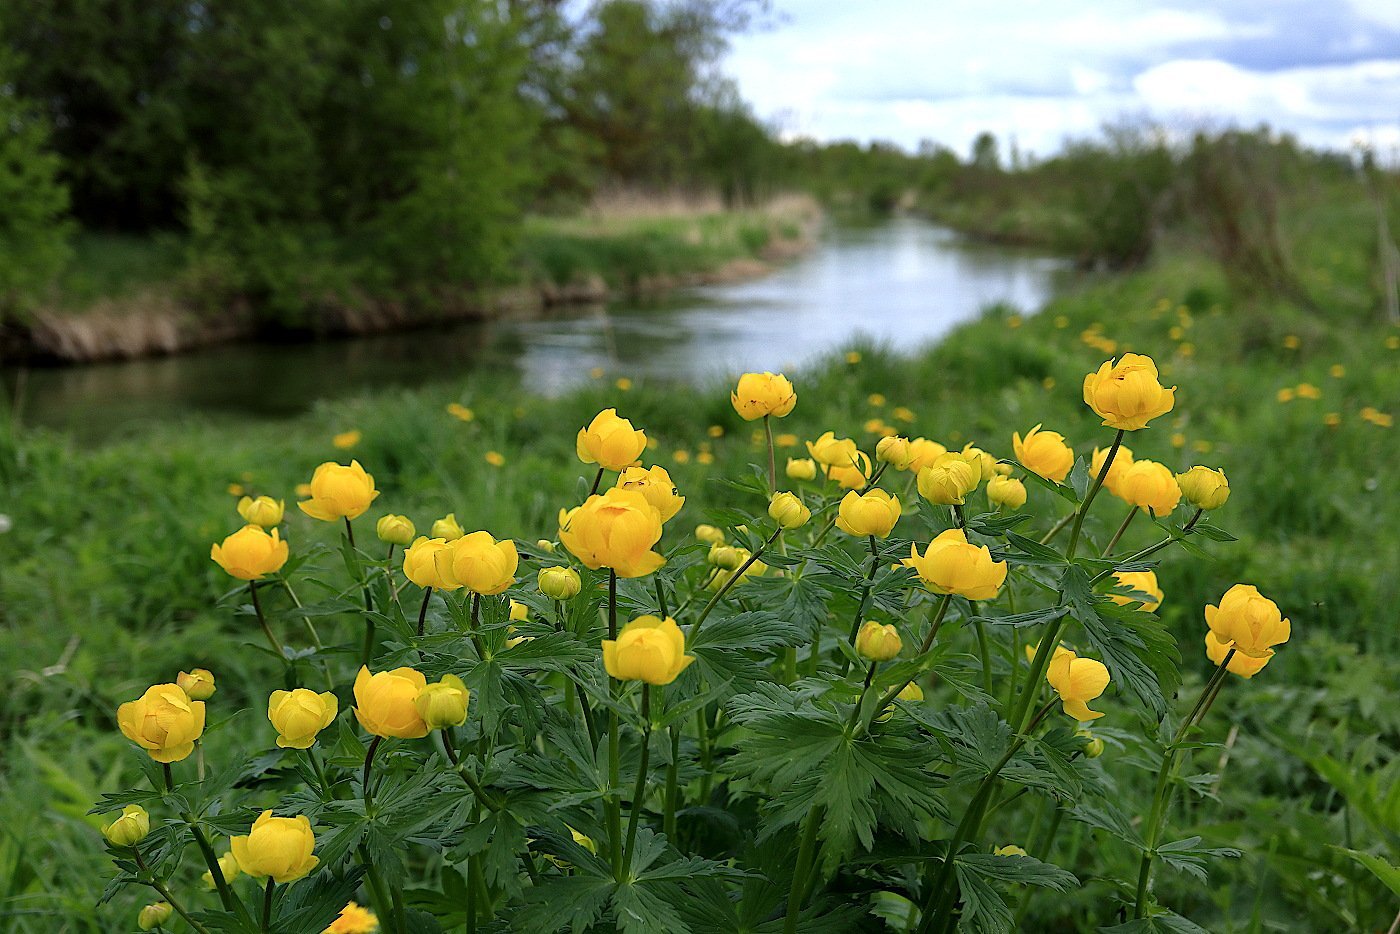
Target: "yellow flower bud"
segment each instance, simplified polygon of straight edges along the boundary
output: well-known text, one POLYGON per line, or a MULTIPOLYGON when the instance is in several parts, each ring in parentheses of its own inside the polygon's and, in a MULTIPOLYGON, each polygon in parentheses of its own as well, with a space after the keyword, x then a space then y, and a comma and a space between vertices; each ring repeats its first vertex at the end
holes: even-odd
POLYGON ((1025 504, 1027 497, 1027 492, 1023 482, 1012 477, 996 474, 988 481, 986 491, 989 502, 1012 509, 1018 509, 1025 504))
POLYGON ((1180 502, 1181 490, 1173 473, 1162 464, 1146 459, 1136 461, 1124 473, 1119 481, 1117 495, 1130 505, 1149 510, 1155 516, 1164 516, 1172 512, 1180 502))
POLYGON ((308 689, 298 688, 291 691, 278 690, 271 693, 268 705, 268 719, 278 732, 277 745, 282 748, 308 749, 313 745, 319 732, 330 725, 338 714, 338 700, 332 692, 317 693, 308 689))
POLYGON ((347 904, 332 923, 321 934, 375 934, 379 929, 378 918, 374 913, 352 901, 347 904))
MULTIPOLYGON (((236 859, 230 850, 216 860, 225 882, 230 882, 239 876, 240 870, 236 859)), ((206 870, 201 877, 206 889, 212 891, 217 890, 217 884, 214 879, 212 871, 206 870)))
POLYGON ((138 914, 138 927, 144 931, 153 930, 162 925, 171 917, 174 908, 167 902, 157 902, 143 907, 138 914))
POLYGON ((786 529, 794 529, 805 525, 811 518, 810 509, 803 504, 800 498, 791 492, 779 492, 771 498, 768 510, 769 516, 782 527, 786 529))
POLYGON ((237 579, 251 581, 280 570, 288 558, 289 553, 288 544, 280 539, 279 531, 274 527, 270 533, 255 525, 248 525, 211 546, 211 559, 229 574, 237 579))
MULTIPOLYGON (((1272 657, 1273 653, 1260 657, 1253 657, 1237 650, 1227 665, 1227 671, 1247 679, 1251 678, 1265 667, 1272 657)), ((1220 640, 1213 631, 1208 629, 1205 635, 1206 654, 1211 662, 1218 667, 1228 655, 1230 646, 1220 640)))
POLYGON ((133 804, 125 807, 120 815, 102 829, 102 833, 106 840, 115 847, 132 847, 141 841, 148 835, 150 827, 148 813, 142 806, 133 804))
POLYGON ((1097 660, 1079 657, 1070 650, 1056 652, 1049 665, 1046 676, 1049 683, 1059 696, 1065 713, 1081 722, 1097 719, 1105 714, 1089 709, 1088 703, 1101 696, 1108 686, 1110 679, 1107 667, 1097 660))
POLYGON ((979 470, 981 480, 986 481, 991 479, 996 473, 997 459, 988 453, 969 442, 961 451, 961 456, 979 470))
POLYGON ((751 553, 746 549, 727 545, 717 544, 712 545, 707 555, 707 562, 725 570, 735 570, 747 560, 751 553))
POLYGON ((366 472, 356 459, 347 466, 328 461, 317 467, 310 482, 310 499, 297 503, 300 509, 313 518, 324 521, 336 521, 344 518, 353 519, 363 514, 379 494, 375 487, 374 478, 366 472))
POLYGON ((892 625, 884 625, 874 621, 866 621, 858 632, 855 645, 856 651, 865 658, 878 662, 889 661, 898 655, 902 647, 902 641, 897 629, 892 625))
POLYGON ((1224 504, 1230 495, 1228 481, 1223 471, 1198 465, 1192 467, 1184 473, 1175 475, 1182 494, 1192 505, 1205 510, 1212 510, 1224 504))
POLYGON ((376 534, 380 541, 390 544, 401 546, 407 546, 415 539, 416 531, 413 522, 403 515, 389 514, 378 519, 376 526, 376 534))
POLYGON ((817 473, 817 466, 814 460, 807 458, 790 458, 786 461, 785 474, 789 479, 798 480, 813 480, 817 473))
POLYGON ((576 441, 576 453, 583 464, 595 464, 604 469, 619 471, 637 461, 647 444, 645 432, 634 428, 629 420, 618 416, 615 409, 609 408, 599 413, 586 428, 579 430, 576 441))
POLYGON ((1103 753, 1105 749, 1104 741, 1100 738, 1095 736, 1088 730, 1080 730, 1075 733, 1084 739, 1084 745, 1083 750, 1085 757, 1091 759, 1100 757, 1103 753))
POLYGON ((835 523, 838 529, 848 534, 860 537, 872 536, 883 538, 888 536, 900 517, 901 506, 897 497, 877 488, 863 494, 852 491, 847 493, 840 502, 835 523))
POLYGON ((241 498, 237 505, 237 510, 240 516, 249 524, 267 528, 279 525, 282 521, 284 514, 284 501, 275 500, 268 496, 264 495, 256 498, 245 496, 241 498))
POLYGON ((704 524, 696 526, 694 533, 696 538, 703 542, 711 544, 722 544, 725 540, 725 533, 720 529, 712 525, 704 524))
POLYGON ((259 816, 246 836, 235 836, 230 839, 230 848, 242 872, 256 878, 271 877, 278 885, 293 882, 307 876, 319 863, 319 859, 312 854, 315 838, 308 818, 303 815, 289 818, 274 816, 270 809, 259 816))
POLYGON ((961 529, 949 529, 939 535, 927 546, 923 555, 919 555, 916 545, 911 545, 911 557, 903 560, 902 564, 914 570, 928 589, 935 593, 958 595, 970 600, 989 600, 996 596, 1007 575, 1007 563, 994 561, 987 546, 971 545, 961 529))
POLYGON ((1291 622, 1282 616, 1278 606, 1271 600, 1265 597, 1252 585, 1236 584, 1225 593, 1218 606, 1208 605, 1205 609, 1205 618, 1209 628, 1226 648, 1234 647, 1241 653, 1252 658, 1269 658, 1273 653, 1272 646, 1288 642, 1291 634, 1291 622))
POLYGON ((201 668, 195 668, 188 672, 181 671, 177 676, 176 683, 191 700, 204 701, 213 695, 217 689, 214 676, 209 670, 201 668))
POLYGON ((539 572, 537 580, 539 591, 554 600, 570 600, 581 591, 581 579, 578 573, 571 568, 562 566, 543 567, 539 572))
POLYGON ((924 700, 924 693, 921 687, 917 683, 911 682, 897 694, 897 699, 909 702, 916 702, 924 700))
POLYGON ((366 666, 362 666, 354 683, 355 715, 360 724, 371 734, 387 738, 417 739, 426 736, 429 730, 416 706, 416 698, 427 682, 422 673, 407 667, 371 674, 366 666))
POLYGON ((809 441, 806 446, 811 456, 817 463, 827 466, 849 467, 858 463, 859 450, 855 441, 851 439, 837 439, 832 431, 826 431, 815 442, 809 441))
POLYGON ((440 538, 449 543, 455 541, 464 535, 465 531, 455 517, 455 513, 449 513, 445 516, 436 520, 430 525, 429 538, 440 538))
POLYGON ((947 453, 947 449, 944 445, 926 438, 913 438, 909 443, 909 458, 903 469, 916 473, 931 465, 940 457, 947 453))
POLYGON ((181 761, 190 755, 205 726, 205 703, 191 700, 178 684, 159 684, 148 688, 141 698, 120 705, 117 712, 118 725, 123 735, 142 748, 157 762, 166 763, 181 761))
POLYGON ((616 487, 620 489, 637 491, 657 510, 663 523, 670 520, 684 504, 685 498, 679 495, 669 474, 664 467, 658 465, 650 468, 637 466, 625 468, 619 475, 616 487))
POLYGON ((752 421, 763 416, 782 417, 791 412, 798 398, 791 383, 783 374, 763 373, 745 373, 739 379, 736 390, 731 393, 731 402, 736 412, 745 420, 752 421))
POLYGON ((910 442, 907 438, 896 436, 890 436, 881 439, 876 445, 876 460, 881 463, 886 463, 898 470, 905 470, 913 456, 910 442))
POLYGON ((1029 855, 1025 849, 1016 845, 1005 845, 994 848, 993 855, 1004 857, 1025 857, 1029 855))
POLYGON ((602 640, 603 664, 609 675, 618 680, 639 680, 654 685, 669 685, 687 667, 694 661, 694 657, 685 654, 684 635, 673 619, 647 615, 636 618, 623 627, 616 640, 602 640))
POLYGON ((518 553, 513 540, 496 541, 489 532, 477 531, 450 542, 452 577, 471 592, 484 595, 500 594, 515 582, 515 573, 518 567, 518 553))
POLYGON ((960 505, 964 503, 966 495, 976 489, 980 481, 980 470, 957 453, 944 453, 930 465, 920 470, 917 475, 917 485, 920 495, 936 505, 960 505))
MULTIPOLYGON (((1115 572, 1113 576, 1118 582, 1118 588, 1150 595, 1150 599, 1143 601, 1142 609, 1148 612, 1153 612, 1159 607, 1164 596, 1153 570, 1138 572, 1115 572)), ((1128 605, 1138 600, 1125 594, 1109 594, 1112 600, 1121 605, 1128 605)))
POLYGON ((608 567, 624 578, 641 577, 657 571, 666 560, 652 549, 662 535, 661 513, 637 491, 613 488, 601 495, 593 495, 581 506, 560 513, 560 540, 569 551, 592 569, 608 567))
POLYGON ((852 466, 822 465, 820 470, 826 478, 837 483, 841 488, 856 490, 863 489, 871 475, 871 465, 868 457, 862 452, 857 452, 855 462, 852 466))
POLYGON ((417 586, 445 591, 454 591, 462 586, 452 573, 452 550, 450 544, 440 537, 431 539, 420 536, 405 550, 402 565, 405 576, 417 586))
POLYGON ((544 554, 553 554, 555 551, 555 547, 554 543, 546 539, 538 539, 536 545, 544 554))
POLYGON ((1146 427, 1149 421, 1173 410, 1175 388, 1167 389, 1162 387, 1155 362, 1149 356, 1127 353, 1116 362, 1112 360, 1104 362, 1097 372, 1086 375, 1083 387, 1083 400, 1103 420, 1102 425, 1123 430, 1136 430, 1146 427))
POLYGON ((466 722, 470 693, 460 678, 452 674, 445 674, 439 682, 425 685, 419 692, 415 700, 417 711, 429 729, 441 729, 452 726, 459 726, 466 722))
POLYGON ((1047 479, 1057 482, 1061 481, 1069 474, 1074 462, 1073 450, 1065 443, 1063 436, 1057 432, 1042 430, 1039 423, 1022 437, 1019 433, 1013 433, 1013 451, 1018 462, 1029 471, 1047 479))

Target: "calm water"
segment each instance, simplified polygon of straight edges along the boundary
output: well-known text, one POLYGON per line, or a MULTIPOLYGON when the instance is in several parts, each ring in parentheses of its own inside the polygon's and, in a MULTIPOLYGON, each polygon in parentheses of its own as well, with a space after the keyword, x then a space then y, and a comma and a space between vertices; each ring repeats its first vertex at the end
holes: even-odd
MULTIPOLYGON (((683 290, 655 303, 624 302, 601 308, 560 312, 533 319, 459 325, 446 328, 315 343, 233 345, 182 356, 82 367, 32 370, 24 374, 22 421, 67 430, 92 440, 116 435, 140 422, 198 414, 213 417, 285 417, 301 411, 314 400, 359 393, 369 389, 446 381, 485 367, 518 372, 541 391, 554 394, 588 378, 591 368, 602 366, 615 375, 695 381, 756 369, 788 369, 861 335, 903 346, 932 341, 992 303, 1005 301, 1031 312, 1048 298, 1059 261, 962 242, 951 232, 911 218, 869 227, 834 227, 814 252, 773 274, 751 282, 683 290)), ((7 389, 13 390, 18 374, 6 374, 7 389)))

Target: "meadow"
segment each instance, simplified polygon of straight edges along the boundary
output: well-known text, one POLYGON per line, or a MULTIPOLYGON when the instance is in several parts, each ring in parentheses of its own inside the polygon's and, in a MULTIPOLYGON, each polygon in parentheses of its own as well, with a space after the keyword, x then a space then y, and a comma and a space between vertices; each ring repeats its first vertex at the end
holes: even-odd
MULTIPOLYGON (((1135 453, 1181 471, 1198 462, 1225 470, 1234 491, 1218 520, 1238 541, 1202 542, 1211 560, 1175 562, 1158 573, 1167 597, 1158 613, 1183 649, 1186 699, 1212 670, 1200 649, 1201 608, 1237 581, 1255 583, 1293 618, 1293 638, 1258 679, 1233 684, 1204 729, 1210 743, 1173 824, 1215 847, 1238 847, 1244 856, 1211 864, 1208 885, 1188 873, 1160 873, 1158 898, 1213 931, 1382 930, 1395 914, 1395 893, 1339 846, 1396 861, 1400 851, 1400 717, 1395 704, 1400 508, 1392 488, 1399 449, 1391 419, 1400 393, 1400 329, 1371 320, 1339 299, 1323 314, 1278 301, 1235 301, 1216 265, 1186 250, 1174 250, 1138 273, 1082 281, 1035 315, 997 307, 932 348, 849 346, 791 376, 803 400, 780 430, 806 440, 832 428, 872 451, 884 427, 1010 457, 1012 433, 1040 423, 1063 433, 1081 457, 1106 440, 1097 418, 1080 401, 1079 382, 1105 358, 1129 351, 1153 354, 1167 384, 1181 386, 1175 410, 1129 440, 1135 453)), ((690 543, 689 530, 739 495, 713 478, 740 475, 766 458, 760 433, 735 415, 725 386, 689 388, 630 381, 626 372, 604 372, 588 387, 561 398, 543 398, 500 374, 469 374, 458 384, 324 405, 289 423, 215 427, 197 421, 151 427, 115 444, 84 450, 61 437, 9 426, 0 432, 0 511, 11 520, 0 540, 0 654, 8 674, 0 725, 6 751, 0 770, 0 919, 16 931, 107 931, 130 923, 139 902, 130 890, 97 907, 110 871, 92 808, 102 793, 138 782, 137 757, 115 727, 115 707, 184 667, 216 670, 221 711, 245 710, 210 739, 211 752, 262 747, 259 706, 278 663, 245 645, 259 640, 251 620, 235 616, 232 582, 209 560, 209 545, 238 527, 233 505, 243 492, 292 500, 322 460, 357 458, 376 476, 387 510, 407 514, 421 527, 450 511, 465 525, 529 543, 554 534, 559 506, 582 499, 590 477, 574 455, 574 432, 603 407, 615 406, 655 440, 646 458, 667 468, 688 500, 661 544, 668 551, 690 543), (348 449, 332 445, 334 435, 358 432, 348 449)), ((1030 929, 1091 930, 1104 922, 1095 876, 1133 871, 1101 832, 1078 822, 1064 829, 1057 860, 1087 884, 1031 904, 1030 929)), ((1308 275, 1345 296, 1352 254, 1322 252, 1308 275)), ((334 532, 289 508, 285 535, 299 547, 336 544, 334 532)), ((1122 724, 1105 725, 1106 757, 1133 755, 1122 724)), ((344 643, 355 643, 355 625, 333 615, 317 623, 344 643)), ((1159 534, 1144 522, 1126 532, 1125 549, 1147 545, 1159 534)), ((1125 772, 1123 794, 1145 797, 1151 773, 1125 772)), ((1034 508, 1051 509, 1055 494, 1028 483, 1034 508)), ((269 612, 290 629, 291 606, 276 600, 269 612)), ((778 458, 805 453, 781 437, 778 458)), ((1117 510, 1105 507, 1095 526, 1118 522, 1117 510)), ((327 593, 344 588, 349 578, 325 582, 327 593)), ((1004 826, 1007 841, 1029 831, 1004 826)))

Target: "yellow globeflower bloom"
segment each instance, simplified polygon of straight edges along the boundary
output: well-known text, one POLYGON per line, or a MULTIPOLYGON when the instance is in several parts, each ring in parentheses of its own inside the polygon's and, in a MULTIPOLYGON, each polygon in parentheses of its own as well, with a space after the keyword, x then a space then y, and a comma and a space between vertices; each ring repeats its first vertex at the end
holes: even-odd
POLYGON ((840 503, 835 523, 838 529, 848 534, 860 537, 872 536, 883 538, 888 536, 900 517, 901 507, 898 498, 877 487, 863 494, 852 491, 847 493, 840 503))
POLYGON ((593 495, 581 506, 560 512, 560 541, 571 553, 592 569, 610 567, 621 577, 632 578, 654 573, 666 560, 652 549, 662 536, 661 514, 639 492, 614 488, 601 495, 593 495))
POLYGON ((916 473, 931 465, 940 457, 949 452, 944 445, 926 438, 913 438, 909 443, 909 457, 903 468, 898 468, 916 473))
POLYGON ((1155 516, 1165 516, 1175 509, 1181 498, 1181 490, 1173 473, 1162 464, 1145 459, 1136 461, 1123 475, 1119 482, 1118 495, 1128 504, 1149 510, 1155 516))
POLYGON ((324 521, 335 521, 342 518, 353 519, 363 514, 379 494, 372 476, 365 471, 358 461, 354 460, 347 466, 330 461, 317 466, 310 483, 310 499, 297 503, 300 509, 313 518, 324 521))
POLYGON ((1104 362, 1097 372, 1086 375, 1083 388, 1083 400, 1101 418, 1105 426, 1125 430, 1136 430, 1146 427, 1149 421, 1173 410, 1175 388, 1162 388, 1155 362, 1146 355, 1126 353, 1116 363, 1112 360, 1104 362))
POLYGON ((176 683, 186 694, 192 700, 205 701, 216 692, 216 683, 214 675, 207 669, 195 668, 188 672, 181 671, 177 676, 176 683))
POLYGON ((235 836, 230 839, 230 849, 243 873, 256 878, 271 877, 278 885, 294 882, 308 875, 320 862, 312 852, 316 842, 310 822, 304 815, 288 818, 274 816, 272 810, 266 810, 256 819, 247 836, 235 836))
POLYGON ((1291 634, 1291 625, 1273 601, 1265 597, 1252 585, 1236 584, 1225 593, 1218 606, 1208 605, 1205 609, 1205 618, 1208 626, 1221 643, 1253 658, 1267 658, 1273 654, 1272 646, 1287 642, 1291 634))
POLYGON ((807 458, 788 458, 785 469, 785 474, 789 479, 800 480, 811 480, 815 478, 817 471, 817 466, 814 460, 807 458))
POLYGON ((878 442, 876 448, 876 460, 881 463, 886 463, 898 470, 905 470, 913 456, 910 439, 899 436, 887 436, 878 442))
POLYGON ((446 411, 454 417, 464 422, 470 422, 474 420, 475 414, 471 408, 456 402, 451 402, 446 407, 446 411))
POLYGON ((452 565, 453 550, 445 539, 420 536, 405 550, 402 565, 405 576, 417 586, 445 591, 454 591, 463 585, 453 576, 452 565))
POLYGON ((970 442, 962 448, 961 456, 979 470, 981 480, 986 481, 991 479, 997 472, 997 459, 990 454, 970 442))
POLYGON ((886 625, 873 621, 865 621, 857 636, 855 646, 856 650, 862 657, 878 662, 888 661, 896 657, 902 649, 902 641, 897 629, 892 625, 886 625))
POLYGON ((1109 673, 1105 665, 1097 660, 1079 657, 1072 651, 1056 652, 1047 669, 1047 681, 1059 696, 1065 713, 1081 722, 1097 719, 1105 714, 1089 709, 1088 703, 1102 695, 1110 682, 1109 673))
POLYGON ((419 692, 415 700, 417 711, 429 729, 443 729, 447 727, 460 726, 466 722, 470 693, 463 682, 457 675, 445 674, 439 682, 425 685, 419 692))
POLYGON ((1008 568, 1006 563, 994 561, 988 547, 970 544, 961 529, 949 529, 936 537, 926 548, 922 556, 918 553, 916 545, 911 546, 911 557, 902 561, 905 566, 914 570, 928 589, 936 593, 958 595, 970 600, 989 600, 996 596, 1005 580, 1008 568))
POLYGON ((920 470, 917 475, 917 487, 920 495, 932 503, 939 505, 960 505, 964 503, 967 494, 976 490, 980 482, 979 468, 970 463, 960 454, 948 452, 939 457, 930 465, 920 470))
POLYGON ((554 600, 570 600, 581 591, 581 579, 579 574, 571 568, 563 566, 553 566, 540 569, 537 579, 539 591, 554 600))
POLYGON ((862 452, 857 452, 854 464, 850 466, 828 465, 822 465, 821 469, 824 476, 828 479, 835 482, 843 488, 855 490, 862 489, 866 486, 871 475, 871 465, 868 457, 862 452))
POLYGON ((1198 465, 1192 467, 1184 473, 1175 475, 1182 494, 1192 505, 1205 510, 1212 510, 1224 504, 1228 498, 1230 493, 1228 481, 1223 471, 1198 465))
POLYGON ((529 609, 527 605, 511 598, 508 603, 509 617, 510 621, 524 621, 528 619, 529 609))
POLYGON ((614 408, 608 408, 600 412, 586 428, 580 429, 576 441, 577 456, 584 464, 595 464, 604 469, 619 471, 637 461, 647 444, 646 432, 634 428, 629 420, 618 416, 614 408))
MULTIPOLYGON (((238 877, 240 870, 236 859, 230 850, 216 860, 221 874, 226 883, 232 881, 238 877)), ((201 879, 207 891, 213 891, 217 889, 217 884, 214 879, 212 871, 207 870, 202 873, 201 879)))
POLYGON ((815 441, 805 442, 809 453, 817 463, 827 466, 849 467, 857 464, 861 452, 853 439, 837 439, 832 431, 826 431, 815 441))
POLYGON ((471 592, 484 595, 500 594, 515 582, 515 573, 518 567, 518 553, 513 540, 496 541, 488 531, 477 531, 450 543, 452 577, 471 592))
POLYGON ((801 499, 791 492, 779 492, 772 497, 768 510, 768 515, 784 529, 795 529, 804 525, 811 519, 811 510, 802 503, 801 499))
POLYGON ((426 685, 426 678, 420 671, 406 667, 371 674, 367 667, 362 666, 354 683, 355 715, 362 726, 371 734, 387 738, 415 739, 426 736, 429 730, 416 706, 417 696, 426 685))
POLYGON ((715 526, 706 524, 696 525, 694 534, 697 539, 708 544, 722 544, 725 540, 724 532, 719 528, 715 526))
POLYGON ((693 656, 685 654, 684 635, 673 619, 644 615, 633 620, 623 627, 616 640, 602 640, 603 664, 609 675, 618 680, 640 680, 652 685, 664 685, 672 683, 679 674, 695 660, 693 656))
POLYGON ((1057 432, 1045 430, 1038 424, 1022 437, 1018 432, 1013 434, 1013 451, 1019 463, 1028 470, 1046 479, 1056 482, 1062 481, 1069 473, 1074 463, 1074 451, 1066 444, 1062 435, 1057 432))
POLYGON ((616 484, 617 488, 639 492, 660 514, 663 523, 674 517, 684 504, 685 497, 678 495, 677 489, 668 472, 664 467, 658 465, 648 468, 638 466, 628 467, 621 471, 616 484))
POLYGON ((362 439, 362 433, 358 430, 349 430, 334 435, 332 441, 334 447, 344 450, 352 448, 359 444, 362 439))
MULTIPOLYGON (((1135 463, 1133 452, 1125 445, 1120 445, 1103 484, 1112 494, 1121 496, 1119 485, 1124 474, 1135 463)), ((1096 478, 1102 470, 1109 448, 1095 448, 1091 460, 1090 471, 1091 477, 1096 478)))
MULTIPOLYGON (((1119 587, 1149 595, 1151 599, 1143 601, 1142 609, 1149 612, 1155 611, 1160 605, 1164 597, 1154 572, 1149 570, 1138 572, 1119 571, 1113 574, 1119 587)), ((1109 594, 1112 600, 1121 605, 1127 605, 1137 602, 1136 598, 1121 594, 1109 594)))
POLYGON ((280 538, 278 529, 273 528, 270 533, 255 525, 247 525, 224 539, 222 543, 212 544, 210 553, 211 559, 232 576, 241 580, 253 581, 280 570, 288 558, 289 552, 287 543, 280 538))
POLYGON ((997 475, 988 480, 986 490, 989 501, 997 506, 1004 506, 1010 509, 1018 509, 1025 504, 1027 497, 1027 491, 1022 481, 1008 476, 997 475))
POLYGON ((352 901, 345 906, 335 920, 321 934, 375 934, 379 929, 379 923, 377 917, 374 913, 352 901))
POLYGON ((139 699, 121 704, 117 711, 118 724, 123 735, 146 751, 153 760, 166 764, 184 760, 193 750, 195 741, 201 737, 205 724, 205 702, 191 700, 178 684, 160 684, 149 687, 139 699))
POLYGON ((430 526, 429 537, 435 539, 442 539, 449 543, 461 538, 466 533, 456 518, 454 513, 449 513, 443 517, 434 521, 430 526))
POLYGON ((125 807, 121 814, 103 828, 102 832, 105 839, 115 847, 131 847, 143 840, 149 833, 149 815, 143 807, 133 804, 125 807))
POLYGON ((335 719, 339 710, 336 696, 330 692, 318 693, 302 687, 290 691, 282 690, 273 691, 269 697, 268 710, 268 719, 278 732, 277 745, 282 748, 308 749, 313 745, 319 732, 329 726, 335 719))
POLYGON ((279 525, 282 521, 284 514, 284 501, 275 499, 264 495, 256 498, 245 496, 241 498, 237 505, 237 510, 239 514, 247 523, 267 528, 279 525))
MULTIPOLYGON (((1272 652, 1262 657, 1253 657, 1237 650, 1227 666, 1227 671, 1247 679, 1251 678, 1262 670, 1272 658, 1272 652)), ((1208 658, 1217 667, 1223 662, 1229 652, 1230 646, 1220 640, 1213 631, 1207 630, 1204 641, 1208 658)))
POLYGON ((376 535, 381 541, 394 545, 407 546, 414 540, 416 533, 415 525, 405 516, 393 514, 389 514, 380 518, 376 524, 376 535))
POLYGON ((783 374, 763 373, 745 373, 739 379, 736 390, 731 393, 731 403, 738 414, 744 419, 750 421, 766 416, 783 417, 791 412, 797 400, 797 395, 790 381, 783 374))

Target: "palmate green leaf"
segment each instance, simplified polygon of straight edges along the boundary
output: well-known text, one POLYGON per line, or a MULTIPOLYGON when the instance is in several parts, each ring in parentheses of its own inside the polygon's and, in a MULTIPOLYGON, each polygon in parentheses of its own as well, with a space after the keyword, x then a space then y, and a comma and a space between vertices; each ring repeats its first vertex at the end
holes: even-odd
POLYGON ((1098 928, 1102 934, 1209 934, 1211 933, 1188 919, 1168 910, 1159 909, 1147 918, 1132 920, 1122 924, 1098 928))
POLYGON ((1238 858, 1242 854, 1239 850, 1231 848, 1212 848, 1199 846, 1202 837, 1194 836, 1182 840, 1160 845, 1156 848, 1157 858, 1175 870, 1187 873, 1203 883, 1208 881, 1206 867, 1208 858, 1238 858))
POLYGON ((926 704, 914 707, 914 715, 938 741, 948 759, 957 767, 952 779, 955 784, 978 780, 991 772, 1009 747, 1012 733, 1010 727, 994 713, 987 703, 965 707, 950 707, 931 711, 926 704))
POLYGON ((1050 623, 1069 613, 1069 606, 1060 605, 1003 616, 976 616, 970 621, 983 623, 994 626, 1017 628, 1025 628, 1050 623))
POLYGON ((1146 848, 1144 843, 1134 827, 1131 818, 1126 814, 1112 801, 1104 798, 1092 805, 1082 802, 1067 812, 1073 820, 1104 831, 1140 851, 1146 848))
POLYGON ((576 934, 581 934, 593 927, 602 914, 616 885, 612 880, 588 875, 552 877, 524 891, 522 908, 513 914, 511 921, 512 929, 527 934, 551 934, 565 928, 576 934))
POLYGON ((682 919, 675 906, 683 903, 687 896, 681 886, 673 883, 638 884, 620 884, 613 890, 611 902, 617 927, 627 934, 691 934, 690 929, 682 919))
POLYGON ((1059 566, 1066 564, 1066 558, 1058 551, 1033 539, 1009 531, 1004 535, 1015 550, 1006 554, 1006 559, 1014 563, 1026 565, 1059 566))
POLYGON ((290 887, 278 907, 275 929, 290 932, 324 930, 354 896, 364 872, 363 868, 356 866, 343 873, 321 870, 301 883, 290 887))
POLYGON ((967 517, 967 525, 970 530, 979 534, 994 538, 1000 537, 1017 526, 1029 521, 1031 517, 1029 513, 1019 512, 1010 513, 983 513, 967 517))
POLYGON ((981 934, 1009 934, 1014 926, 1013 914, 1003 898, 987 878, 974 871, 961 861, 954 861, 954 870, 963 904, 960 927, 981 934))
POLYGON ((775 648, 798 644, 808 639, 808 633, 803 627, 772 613, 759 611, 709 618, 686 650, 698 659, 694 667, 700 677, 712 684, 731 682, 736 690, 751 690, 758 683, 771 680, 767 665, 775 648))
POLYGON ((955 866, 989 879, 1013 883, 1040 886, 1063 892, 1079 884, 1078 879, 1071 873, 1054 865, 1029 856, 999 856, 987 853, 966 853, 955 858, 955 866))
POLYGON ((1049 490, 1073 504, 1078 505, 1083 496, 1070 486, 1049 480, 1025 468, 1014 460, 1009 460, 1009 462, 1021 467, 1027 481, 1049 490))
POLYGON ((502 649, 494 656, 501 666, 507 670, 520 669, 528 671, 542 670, 566 672, 573 666, 591 663, 597 658, 599 650, 596 646, 589 646, 567 633, 551 632, 535 636, 512 647, 502 649))
POLYGON ((1159 721, 1167 712, 1166 696, 1171 695, 1180 683, 1180 655, 1174 640, 1163 624, 1155 616, 1113 603, 1109 598, 1092 592, 1087 574, 1078 565, 1066 568, 1060 586, 1075 618, 1082 624, 1089 643, 1101 657, 1113 680, 1133 693, 1159 721))

